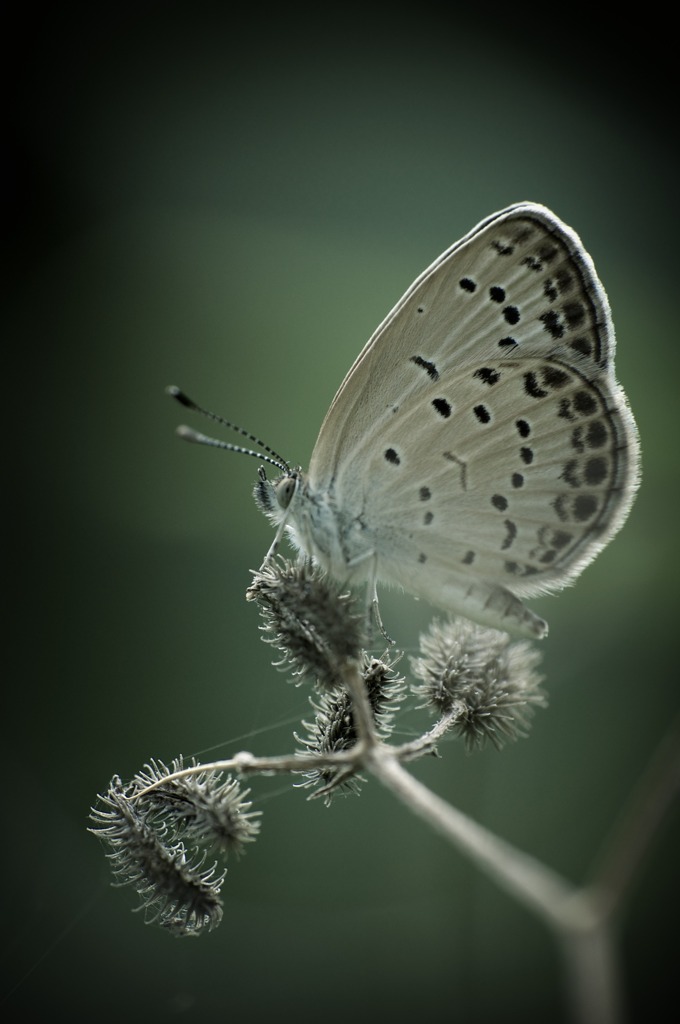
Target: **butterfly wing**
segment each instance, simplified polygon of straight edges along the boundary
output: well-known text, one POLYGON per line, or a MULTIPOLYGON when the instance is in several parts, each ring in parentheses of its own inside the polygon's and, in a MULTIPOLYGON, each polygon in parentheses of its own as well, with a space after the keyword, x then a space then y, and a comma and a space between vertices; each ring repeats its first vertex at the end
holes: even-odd
POLYGON ((465 611, 462 596, 474 585, 488 596, 498 589, 522 597, 560 588, 576 576, 606 544, 626 518, 638 484, 638 441, 634 421, 614 376, 614 333, 605 292, 578 237, 545 207, 522 202, 487 219, 435 261, 408 290, 367 343, 342 384, 323 423, 309 466, 310 488, 327 494, 346 515, 360 517, 370 528, 378 578, 398 583, 439 605, 465 611))

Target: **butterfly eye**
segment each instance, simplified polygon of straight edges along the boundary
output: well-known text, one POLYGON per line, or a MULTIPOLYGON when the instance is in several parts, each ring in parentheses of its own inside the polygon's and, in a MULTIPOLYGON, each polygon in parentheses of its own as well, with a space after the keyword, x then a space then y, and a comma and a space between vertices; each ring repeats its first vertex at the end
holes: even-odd
POLYGON ((273 485, 277 500, 281 509, 285 510, 289 506, 295 492, 297 483, 297 477, 293 476, 284 476, 277 480, 273 485))

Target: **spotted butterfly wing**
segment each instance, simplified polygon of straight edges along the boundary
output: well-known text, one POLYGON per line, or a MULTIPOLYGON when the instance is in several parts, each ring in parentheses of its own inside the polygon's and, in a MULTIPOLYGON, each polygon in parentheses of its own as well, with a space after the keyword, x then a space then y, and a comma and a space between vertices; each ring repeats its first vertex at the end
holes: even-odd
POLYGON ((521 598, 557 590, 573 580, 613 536, 625 520, 638 484, 638 444, 635 423, 613 371, 615 340, 606 294, 577 235, 544 206, 523 202, 491 216, 439 257, 412 285, 369 340, 343 382, 322 425, 307 474, 300 474, 287 522, 298 543, 340 580, 394 583, 442 608, 520 635, 543 636, 546 623, 523 605, 521 598))

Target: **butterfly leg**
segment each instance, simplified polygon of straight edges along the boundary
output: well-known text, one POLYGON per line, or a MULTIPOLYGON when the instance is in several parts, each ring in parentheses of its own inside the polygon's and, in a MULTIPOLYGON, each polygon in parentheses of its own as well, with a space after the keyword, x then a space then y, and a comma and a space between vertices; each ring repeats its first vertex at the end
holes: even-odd
POLYGON ((373 565, 373 570, 367 586, 366 596, 367 600, 366 614, 367 632, 370 637, 373 623, 376 625, 382 637, 389 645, 393 646, 395 642, 387 633, 383 624, 380 612, 377 591, 377 560, 374 556, 373 565))
POLYGON ((286 525, 286 516, 284 518, 279 525, 278 525, 275 536, 265 556, 260 568, 262 569, 267 566, 277 553, 286 525))

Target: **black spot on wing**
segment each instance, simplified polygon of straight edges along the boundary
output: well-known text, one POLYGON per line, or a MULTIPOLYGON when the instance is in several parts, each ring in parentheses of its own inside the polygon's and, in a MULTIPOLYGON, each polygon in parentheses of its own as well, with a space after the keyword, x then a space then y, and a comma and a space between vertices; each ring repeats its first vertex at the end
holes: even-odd
POLYGON ((573 402, 573 407, 577 413, 584 416, 593 414, 597 409, 597 403, 595 398, 590 392, 584 391, 579 391, 574 395, 573 402))
POLYGON ((591 356, 593 352, 593 347, 592 343, 588 338, 582 337, 569 341, 569 345, 572 350, 580 355, 591 356))
POLYGON ((569 328, 573 330, 582 326, 586 318, 586 310, 583 304, 577 301, 566 303, 563 307, 563 312, 569 328))
POLYGON ((500 379, 500 373, 497 369, 489 367, 483 367, 478 369, 473 373, 473 377, 478 379, 489 386, 495 385, 500 379))
POLYGON ((536 375, 532 370, 524 374, 524 390, 528 396, 537 399, 547 397, 548 391, 544 390, 539 384, 536 375))
POLYGON ((560 479, 562 479, 570 486, 574 488, 579 488, 582 486, 582 482, 578 472, 578 461, 575 459, 571 459, 565 463, 560 474, 560 479))
POLYGON ((597 486, 603 483, 606 479, 609 473, 608 463, 606 459, 601 457, 591 457, 586 462, 584 472, 585 483, 590 486, 597 486))
POLYGON ((444 418, 449 418, 451 415, 451 406, 447 400, 443 398, 437 398, 432 401, 432 404, 436 411, 444 418))
POLYGON ((557 390, 563 387, 571 381, 570 375, 559 367, 549 365, 542 368, 541 375, 544 385, 554 390, 557 390))
POLYGON ((597 512, 597 500, 594 495, 586 494, 581 494, 576 497, 574 501, 573 510, 574 518, 580 522, 586 521, 591 518, 597 512))
POLYGON ((607 429, 604 422, 600 420, 595 420, 588 424, 586 435, 586 443, 589 448, 599 448, 606 444, 608 437, 607 429))
POLYGON ((508 549, 512 544, 517 534, 517 526, 512 520, 506 519, 504 523, 506 531, 506 535, 501 545, 501 549, 504 550, 508 549))
POLYGON ((430 379, 435 381, 439 379, 439 373, 436 365, 432 362, 425 359, 419 355, 410 357, 410 361, 425 370, 430 379))
POLYGON ((554 310, 550 310, 545 313, 540 315, 539 319, 543 324, 544 330, 555 340, 560 339, 565 334, 565 329, 560 320, 558 313, 554 310))

